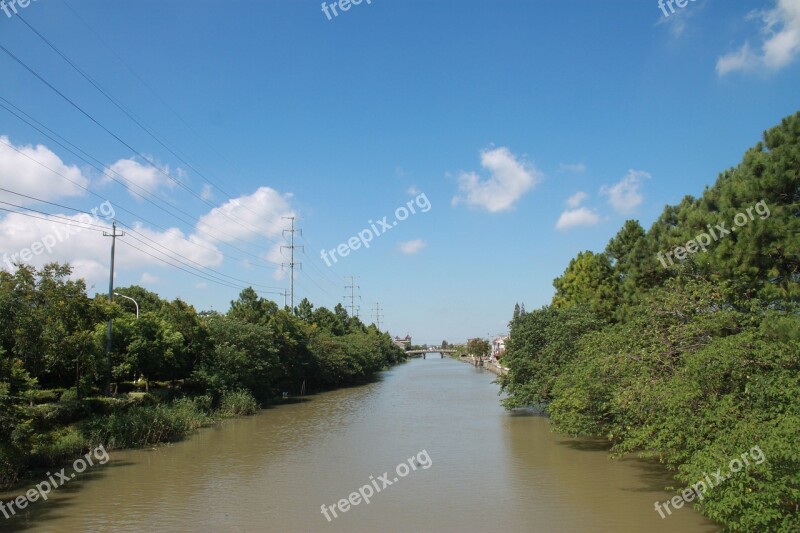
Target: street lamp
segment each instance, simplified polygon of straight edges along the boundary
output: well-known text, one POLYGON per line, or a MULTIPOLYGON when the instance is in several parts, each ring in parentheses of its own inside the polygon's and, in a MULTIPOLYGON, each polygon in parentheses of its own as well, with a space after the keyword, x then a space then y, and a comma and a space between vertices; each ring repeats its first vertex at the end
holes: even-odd
POLYGON ((114 291, 114 295, 130 300, 133 302, 136 308, 136 318, 138 321, 139 317, 139 307, 137 301, 132 298, 114 291))

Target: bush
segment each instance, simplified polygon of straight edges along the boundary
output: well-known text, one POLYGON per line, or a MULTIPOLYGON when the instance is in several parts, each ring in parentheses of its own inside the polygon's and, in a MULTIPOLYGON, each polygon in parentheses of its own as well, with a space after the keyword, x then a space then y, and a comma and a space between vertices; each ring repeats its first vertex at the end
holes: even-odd
POLYGON ((49 390, 37 390, 35 394, 35 398, 34 400, 36 404, 53 403, 58 401, 65 389, 51 389, 49 390))
POLYGON ((87 440, 94 443, 103 444, 109 449, 113 449, 146 446, 161 442, 174 441, 211 422, 211 418, 204 410, 203 402, 184 398, 171 403, 152 406, 137 406, 123 412, 116 412, 104 417, 94 417, 81 425, 81 431, 87 440))
POLYGON ((90 413, 88 406, 82 402, 74 401, 62 402, 39 405, 34 406, 30 411, 33 425, 39 431, 45 431, 70 424, 86 418, 90 413))
POLYGON ((35 446, 31 453, 30 462, 32 466, 50 467, 70 460, 83 454, 89 447, 87 442, 83 435, 73 427, 59 429, 43 438, 41 443, 35 446))
POLYGON ((249 392, 244 390, 228 392, 223 394, 218 411, 221 416, 243 416, 252 415, 258 412, 259 408, 259 404, 249 392))
POLYGON ((60 402, 73 402, 78 400, 77 390, 73 387, 64 391, 61 395, 59 399, 60 402))

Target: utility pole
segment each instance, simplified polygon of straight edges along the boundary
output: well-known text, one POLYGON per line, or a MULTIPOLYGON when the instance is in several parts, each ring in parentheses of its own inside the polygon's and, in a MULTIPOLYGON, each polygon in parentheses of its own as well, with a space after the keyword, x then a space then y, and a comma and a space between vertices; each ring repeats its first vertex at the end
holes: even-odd
POLYGON ((381 331, 381 320, 382 316, 381 314, 380 303, 376 301, 375 308, 375 312, 373 316, 375 317, 378 330, 381 331))
POLYGON ((355 293, 356 289, 360 289, 360 286, 357 286, 355 283, 356 276, 350 276, 351 283, 352 284, 345 286, 345 290, 350 289, 350 294, 348 297, 346 294, 345 298, 350 298, 350 305, 348 306, 350 309, 350 317, 357 317, 357 309, 355 305, 355 301, 356 297, 355 293))
MULTIPOLYGON (((124 232, 117 233, 116 226, 116 219, 112 223, 112 233, 102 232, 105 237, 112 237, 111 253, 110 258, 110 268, 109 291, 108 295, 110 303, 113 302, 114 290, 114 276, 115 248, 116 238, 124 236, 124 232)), ((106 395, 110 395, 110 391, 112 367, 111 359, 112 343, 112 320, 109 319, 107 325, 107 332, 106 355, 107 362, 106 383, 105 391, 106 395)))
MULTIPOLYGON (((298 229, 295 229, 295 216, 283 217, 281 218, 291 220, 291 230, 283 230, 284 237, 288 232, 290 235, 290 246, 281 246, 281 250, 287 247, 291 251, 289 267, 290 267, 290 291, 291 297, 290 301, 291 305, 291 313, 295 314, 294 297, 294 270, 296 266, 302 267, 302 263, 295 263, 294 258, 294 250, 297 248, 304 249, 304 246, 297 246, 294 244, 295 240, 295 233, 300 233, 302 236, 302 230, 298 229)), ((285 262, 282 266, 286 266, 285 262)))

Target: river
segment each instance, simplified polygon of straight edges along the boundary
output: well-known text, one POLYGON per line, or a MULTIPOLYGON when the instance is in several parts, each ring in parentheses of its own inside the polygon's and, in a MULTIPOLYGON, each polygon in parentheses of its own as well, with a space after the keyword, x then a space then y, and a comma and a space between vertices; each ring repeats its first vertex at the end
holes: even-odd
POLYGON ((0 518, 0 530, 69 532, 90 531, 217 531, 224 532, 303 531, 389 531, 616 532, 713 532, 719 529, 687 506, 662 519, 654 509, 654 501, 665 501, 676 494, 659 489, 671 481, 661 465, 634 459, 610 460, 603 442, 565 438, 551 432, 548 419, 528 413, 510 413, 501 408, 494 374, 453 360, 436 358, 414 359, 382 374, 376 383, 307 397, 306 401, 265 410, 256 416, 226 421, 176 444, 145 450, 111 451, 109 464, 90 468, 85 474, 51 493, 51 499, 30 504, 26 517, 0 518), (343 513, 336 503, 360 489, 369 498, 366 486, 373 487, 369 505, 363 499, 343 513), (326 505, 329 522, 320 506, 326 505))

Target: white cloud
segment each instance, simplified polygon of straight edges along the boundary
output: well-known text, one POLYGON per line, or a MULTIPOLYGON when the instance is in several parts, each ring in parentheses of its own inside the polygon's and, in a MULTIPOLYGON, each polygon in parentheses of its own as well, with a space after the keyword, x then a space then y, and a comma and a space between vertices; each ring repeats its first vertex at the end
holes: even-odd
POLYGON ((407 189, 407 194, 414 196, 418 195, 420 193, 419 189, 415 186, 412 186, 407 189))
POLYGON ((473 172, 462 172, 459 178, 459 195, 453 198, 453 205, 463 202, 470 206, 484 209, 491 213, 499 212, 511 209, 518 200, 541 180, 542 176, 541 172, 532 165, 524 161, 519 161, 507 148, 502 147, 484 151, 481 154, 481 165, 492 173, 489 178, 482 182, 479 175, 473 172))
POLYGON ((579 206, 588 198, 588 194, 582 191, 578 191, 567 199, 566 203, 567 207, 571 208, 575 208, 579 206))
POLYGON ((231 242, 239 239, 246 240, 264 236, 273 237, 280 236, 288 221, 282 219, 282 217, 294 216, 289 201, 292 195, 282 195, 270 187, 261 187, 252 194, 232 199, 203 216, 198 220, 197 229, 212 235, 215 240, 222 242, 231 242))
POLYGON ((560 230, 564 230, 580 226, 592 226, 598 223, 600 220, 599 216, 591 210, 585 207, 580 207, 580 208, 564 211, 560 216, 558 222, 557 220, 556 228, 560 230))
POLYGON ((160 284, 160 280, 157 276, 149 274, 148 272, 143 272, 140 278, 139 283, 142 285, 155 285, 160 284))
POLYGON ((717 73, 722 76, 734 71, 750 71, 755 69, 758 64, 758 57, 751 49, 749 43, 745 43, 737 52, 730 53, 718 59, 716 67, 717 73))
MULTIPOLYGON (((132 225, 138 234, 130 237, 132 245, 141 248, 152 246, 156 249, 148 251, 174 264, 175 260, 168 257, 177 257, 182 260, 200 264, 205 267, 216 267, 222 264, 224 258, 222 254, 208 238, 194 234, 187 235, 178 228, 169 228, 162 232, 145 227, 140 223, 136 223, 132 225), (144 243, 137 241, 133 237, 144 240, 144 243)), ((154 260, 136 250, 130 249, 124 246, 118 246, 118 250, 125 254, 130 253, 131 257, 126 257, 127 263, 123 263, 130 267, 142 267, 154 264, 154 260)))
POLYGON ((213 197, 213 192, 212 187, 208 184, 204 184, 200 195, 203 200, 211 200, 213 197))
MULTIPOLYGON (((233 199, 200 217, 193 231, 185 232, 178 228, 154 230, 138 222, 131 223, 132 229, 119 227, 128 234, 116 242, 117 273, 125 279, 140 279, 142 283, 154 284, 160 281, 144 270, 155 266, 165 267, 163 260, 174 265, 184 261, 198 268, 222 266, 224 257, 218 246, 238 239, 254 241, 265 237, 273 241, 261 258, 274 263, 287 262, 280 255, 281 233, 286 223, 281 217, 293 215, 289 194, 283 194, 263 186, 252 194, 233 199)), ((14 270, 12 263, 26 264, 39 268, 50 262, 68 263, 73 266, 75 278, 82 277, 90 284, 101 286, 107 282, 110 239, 103 237, 102 231, 111 232, 110 221, 102 217, 110 214, 100 208, 97 219, 85 214, 65 214, 39 215, 35 218, 18 213, 0 214, 0 269, 14 270), (65 225, 64 221, 71 221, 73 226, 65 225), (87 229, 86 222, 96 226, 87 229)), ((0 136, 0 186, 46 200, 83 194, 80 186, 88 186, 90 182, 77 167, 65 165, 54 153, 44 146, 13 146, 6 136, 0 136), (72 184, 39 165, 34 160, 68 177, 79 186, 72 184)), ((128 181, 153 190, 161 186, 163 176, 154 168, 144 166, 133 160, 119 160, 114 166, 128 181)), ((11 195, 0 195, 0 199, 22 205, 32 203, 11 195)), ((176 169, 178 178, 186 175, 176 169)))
POLYGON ((724 55, 718 59, 716 67, 718 75, 723 76, 734 71, 750 71, 761 69, 776 71, 790 64, 800 52, 800 0, 776 0, 775 6, 772 10, 750 12, 748 18, 761 19, 763 25, 761 29, 762 39, 761 49, 759 53, 752 49, 749 42, 745 42, 737 51, 724 55))
POLYGON ((608 196, 609 202, 616 211, 622 214, 626 214, 631 212, 642 203, 643 199, 640 189, 643 179, 650 179, 651 175, 646 172, 633 170, 629 170, 627 174, 617 183, 609 187, 604 185, 600 190, 601 194, 608 196))
POLYGON ((86 277, 88 284, 107 283, 108 271, 108 257, 110 241, 102 236, 102 230, 111 231, 110 225, 104 220, 93 220, 87 215, 59 215, 59 219, 52 216, 36 215, 41 218, 33 218, 17 213, 11 213, 0 219, 0 268, 9 271, 15 270, 11 263, 19 263, 39 267, 51 262, 70 263, 74 268, 74 277, 86 277), (90 229, 83 222, 88 219, 95 226, 90 229), (70 225, 64 224, 65 219, 70 221, 70 225))
POLYGON ((195 283, 195 288, 202 290, 204 290, 208 288, 208 284, 204 282, 200 282, 196 284, 195 283))
POLYGON ((143 164, 134 159, 123 159, 114 163, 109 167, 112 172, 119 175, 126 184, 130 193, 138 198, 133 192, 141 194, 141 188, 151 194, 156 192, 160 187, 165 186, 171 188, 176 184, 166 176, 170 171, 168 166, 161 167, 157 168, 147 163, 143 164))
POLYGON ((561 163, 559 166, 559 170, 563 172, 584 173, 587 169, 586 165, 582 163, 577 163, 567 164, 561 163))
MULTIPOLYGON (((50 201, 65 197, 81 196, 85 193, 82 187, 89 186, 89 180, 77 167, 67 165, 54 153, 43 145, 14 145, 7 136, 0 136, 0 187, 15 191, 27 195, 50 201)), ((29 205, 36 202, 13 194, 0 192, 0 200, 20 205, 29 205)))
POLYGON ((419 252, 426 247, 426 243, 421 239, 416 239, 409 241, 405 242, 401 242, 399 245, 400 251, 405 254, 415 254, 419 252))

